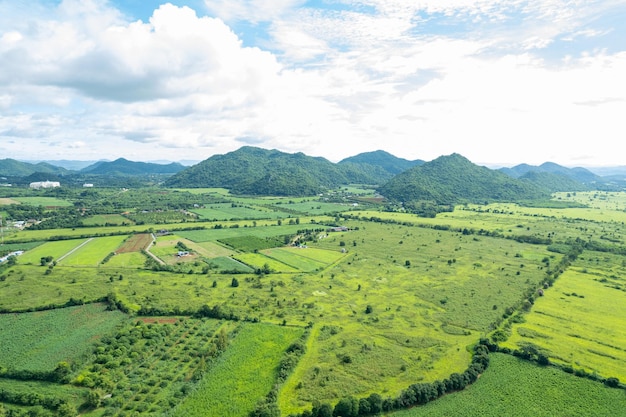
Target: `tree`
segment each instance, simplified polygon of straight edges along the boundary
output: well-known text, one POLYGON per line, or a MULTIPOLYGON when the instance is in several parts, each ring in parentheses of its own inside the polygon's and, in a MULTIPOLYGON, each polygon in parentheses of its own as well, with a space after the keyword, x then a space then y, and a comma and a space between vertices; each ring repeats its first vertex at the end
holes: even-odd
POLYGON ((340 400, 335 406, 333 412, 333 417, 354 417, 358 416, 359 408, 359 402, 355 398, 351 397, 345 397, 340 400))
POLYGON ((231 283, 231 287, 237 287, 239 286, 239 282, 238 282, 237 278, 233 277, 231 283))
POLYGON ((365 311, 366 314, 371 314, 373 311, 373 307, 371 305, 367 305, 365 311))

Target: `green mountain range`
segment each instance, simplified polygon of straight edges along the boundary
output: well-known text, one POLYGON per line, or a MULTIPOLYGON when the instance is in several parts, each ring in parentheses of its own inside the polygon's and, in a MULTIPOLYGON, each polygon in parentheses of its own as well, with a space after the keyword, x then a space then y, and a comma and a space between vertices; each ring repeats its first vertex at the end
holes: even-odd
POLYGON ((446 155, 412 168, 397 175, 378 190, 382 195, 392 200, 400 202, 421 201, 429 201, 441 205, 451 205, 463 202, 514 201, 549 197, 549 193, 546 189, 530 182, 512 178, 501 172, 474 164, 464 157, 458 154, 446 155))
POLYGON ((108 162, 100 161, 81 170, 80 172, 84 174, 111 175, 136 175, 159 174, 173 174, 181 171, 185 169, 185 167, 179 163, 161 164, 130 161, 124 158, 120 158, 114 161, 108 162))

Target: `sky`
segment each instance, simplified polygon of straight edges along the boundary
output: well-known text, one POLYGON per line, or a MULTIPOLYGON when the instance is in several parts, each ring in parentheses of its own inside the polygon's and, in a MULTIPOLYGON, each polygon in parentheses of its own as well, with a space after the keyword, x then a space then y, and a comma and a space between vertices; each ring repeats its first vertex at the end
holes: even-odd
POLYGON ((384 150, 401 158, 429 160, 456 152, 479 164, 497 166, 554 162, 567 166, 626 166, 622 150, 626 129, 626 2, 622 0, 186 0, 165 3, 149 0, 0 0, 0 159, 39 160, 111 160, 121 157, 137 161, 198 161, 248 145, 327 158, 334 162, 365 151, 384 150))

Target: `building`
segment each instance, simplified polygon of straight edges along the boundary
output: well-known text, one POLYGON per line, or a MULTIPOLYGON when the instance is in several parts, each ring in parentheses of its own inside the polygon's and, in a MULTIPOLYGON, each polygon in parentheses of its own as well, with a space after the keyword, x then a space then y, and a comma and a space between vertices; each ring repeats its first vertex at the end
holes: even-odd
POLYGON ((45 188, 53 188, 60 187, 60 183, 55 181, 44 181, 40 182, 31 182, 30 184, 30 188, 36 189, 45 188))

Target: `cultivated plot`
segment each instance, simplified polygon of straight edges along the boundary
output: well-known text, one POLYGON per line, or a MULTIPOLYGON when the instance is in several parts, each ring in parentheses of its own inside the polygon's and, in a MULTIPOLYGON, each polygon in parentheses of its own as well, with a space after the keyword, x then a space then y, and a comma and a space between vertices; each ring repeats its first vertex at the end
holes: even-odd
POLYGON ((544 297, 538 297, 530 313, 525 316, 525 322, 513 326, 512 335, 504 345, 515 349, 528 344, 536 346, 554 361, 590 373, 596 373, 606 378, 616 377, 626 382, 626 302, 626 281, 623 277, 626 272, 624 265, 626 259, 622 256, 596 252, 584 252, 569 270, 557 279, 552 288, 546 290, 544 297))

